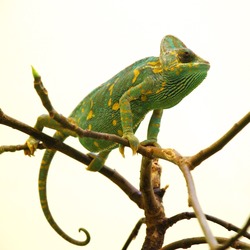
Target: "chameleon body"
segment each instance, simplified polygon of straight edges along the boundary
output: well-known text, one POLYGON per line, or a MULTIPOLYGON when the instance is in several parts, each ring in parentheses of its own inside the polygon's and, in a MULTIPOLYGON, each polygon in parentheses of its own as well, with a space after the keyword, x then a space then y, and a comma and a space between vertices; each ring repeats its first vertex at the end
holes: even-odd
MULTIPOLYGON (((164 37, 161 43, 159 57, 148 57, 138 61, 123 70, 88 94, 78 105, 70 115, 70 119, 83 129, 119 135, 129 141, 130 146, 134 153, 138 150, 139 141, 134 134, 141 122, 149 111, 153 110, 150 122, 148 127, 147 140, 142 143, 145 145, 157 145, 157 137, 159 130, 161 118, 164 109, 170 108, 176 105, 186 96, 196 88, 205 78, 210 67, 208 62, 199 57, 184 45, 178 38, 169 35, 164 37)), ((89 241, 90 237, 88 233, 85 229, 80 229, 86 233, 87 239, 83 242, 74 240, 64 233, 55 222, 49 210, 46 193, 46 183, 49 167, 55 151, 47 149, 45 153, 41 164, 39 178, 39 188, 41 205, 46 218, 52 227, 64 238, 70 242, 77 245, 86 245, 89 241)), ((94 158, 88 168, 88 170, 97 171, 101 169, 107 157, 111 150, 119 146, 118 144, 114 142, 83 137, 79 139, 82 145, 91 152, 100 152, 94 158)), ((40 130, 45 126, 54 127, 57 131, 54 137, 62 141, 71 134, 67 130, 62 128, 48 116, 44 116, 39 118, 35 127, 40 130)), ((27 144, 30 149, 29 154, 33 154, 37 143, 33 138, 29 138, 27 144)), ((120 146, 120 152, 124 155, 124 147, 120 146)))

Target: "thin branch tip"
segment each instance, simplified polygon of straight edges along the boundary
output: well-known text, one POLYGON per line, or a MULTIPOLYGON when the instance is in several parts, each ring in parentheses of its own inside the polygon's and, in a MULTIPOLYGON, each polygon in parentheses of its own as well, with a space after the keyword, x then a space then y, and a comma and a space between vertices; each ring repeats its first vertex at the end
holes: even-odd
POLYGON ((32 74, 35 81, 41 78, 41 77, 34 67, 31 65, 32 70, 32 74))

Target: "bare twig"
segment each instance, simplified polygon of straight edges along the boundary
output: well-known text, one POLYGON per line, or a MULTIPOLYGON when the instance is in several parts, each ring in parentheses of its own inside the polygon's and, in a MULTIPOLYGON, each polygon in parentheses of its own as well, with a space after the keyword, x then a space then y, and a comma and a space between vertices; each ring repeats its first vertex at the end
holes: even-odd
POLYGON ((236 135, 250 122, 250 112, 248 112, 245 116, 236 123, 235 124, 235 125, 219 139, 214 143, 205 149, 201 150, 200 152, 189 158, 191 169, 193 169, 197 166, 203 161, 211 156, 220 150, 236 135))
MULTIPOLYGON (((6 145, 0 146, 0 154, 7 152, 11 152, 22 151, 28 149, 27 145, 25 144, 21 145, 6 145)), ((45 149, 45 146, 41 143, 39 143, 37 147, 37 149, 45 149)))
POLYGON ((106 177, 118 186, 130 199, 138 205, 138 207, 143 208, 143 203, 142 199, 141 192, 136 188, 128 181, 121 175, 115 170, 110 168, 106 166, 102 166, 104 167, 98 172, 106 177))
MULTIPOLYGON (((207 220, 215 223, 223 227, 229 231, 240 232, 241 230, 240 228, 230 223, 223 220, 207 214, 205 214, 205 216, 207 220)), ((192 218, 196 218, 196 217, 195 213, 191 212, 184 212, 179 214, 178 214, 169 218, 168 219, 168 223, 169 227, 174 226, 172 225, 184 219, 188 219, 188 220, 192 218)), ((241 235, 247 238, 250 239, 250 234, 245 231, 241 232, 244 233, 241 235)))
MULTIPOLYGON (((186 157, 186 159, 189 163, 189 167, 191 171, 192 170, 202 162, 220 150, 241 131, 244 127, 250 123, 250 112, 249 112, 242 118, 230 129, 220 138, 215 142, 208 147, 202 150, 196 154, 192 156, 186 157)), ((159 158, 164 159, 173 163, 176 164, 176 161, 175 156, 172 149, 164 149, 158 148, 148 147, 148 152, 151 157, 149 158, 159 158)))
POLYGON ((205 216, 200 205, 197 197, 194 182, 190 171, 189 164, 188 166, 186 162, 182 162, 184 163, 179 165, 179 166, 183 174, 186 181, 188 191, 189 199, 189 203, 193 208, 197 218, 205 236, 208 243, 211 249, 212 250, 217 248, 218 244, 210 229, 205 216))
POLYGON ((141 218, 136 224, 134 228, 129 236, 127 240, 122 248, 122 250, 127 250, 129 246, 133 239, 135 239, 138 234, 139 231, 143 223, 144 225, 145 221, 145 218, 141 218))
MULTIPOLYGON (((169 244, 163 247, 161 250, 170 250, 181 249, 185 249, 189 248, 194 245, 203 244, 207 244, 206 238, 204 237, 195 237, 191 238, 186 238, 169 244)), ((236 241, 230 245, 233 248, 237 249, 248 250, 250 249, 250 245, 246 243, 240 241, 236 241)), ((223 237, 216 237, 216 240, 221 244, 223 244, 228 241, 228 239, 223 237)))
POLYGON ((223 246, 219 247, 218 250, 222 250, 226 249, 235 243, 240 237, 244 235, 250 225, 250 217, 249 217, 246 223, 242 229, 234 236, 226 242, 225 242, 223 246))

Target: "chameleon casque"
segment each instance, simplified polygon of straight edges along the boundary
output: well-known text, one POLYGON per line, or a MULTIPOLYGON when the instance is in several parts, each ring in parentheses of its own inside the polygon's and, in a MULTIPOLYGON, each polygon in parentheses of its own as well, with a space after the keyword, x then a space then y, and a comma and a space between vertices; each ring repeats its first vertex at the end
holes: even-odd
MULTIPOLYGON (((84 98, 78 105, 71 114, 69 118, 80 127, 83 129, 118 135, 128 140, 133 153, 136 153, 139 143, 134 134, 141 122, 149 111, 153 111, 148 127, 147 138, 142 145, 157 145, 157 137, 159 130, 163 109, 167 109, 172 107, 179 103, 182 99, 194 90, 205 78, 210 67, 209 63, 198 56, 184 45, 179 39, 171 35, 167 35, 162 39, 159 57, 148 57, 138 61, 129 66, 95 89, 84 98)), ((78 245, 86 245, 90 240, 90 234, 84 229, 78 229, 86 233, 86 241, 78 241, 73 239, 63 232, 54 220, 50 212, 47 199, 46 188, 47 176, 50 164, 56 151, 51 149, 47 149, 43 157, 40 168, 39 179, 39 191, 41 204, 45 217, 55 231, 65 239, 71 243, 78 245)), ((87 169, 93 171, 99 171, 102 167, 111 150, 119 146, 119 144, 109 141, 83 137, 79 139, 81 144, 91 152, 98 152, 99 154, 94 157, 87 169)), ((57 131, 53 137, 63 141, 69 136, 75 135, 68 130, 63 128, 47 115, 38 118, 35 128, 42 130, 44 126, 54 127, 57 131)), ((26 154, 32 155, 36 148, 38 141, 31 137, 26 142, 29 149, 26 154)), ((120 146, 120 151, 124 156, 124 146, 120 146)))

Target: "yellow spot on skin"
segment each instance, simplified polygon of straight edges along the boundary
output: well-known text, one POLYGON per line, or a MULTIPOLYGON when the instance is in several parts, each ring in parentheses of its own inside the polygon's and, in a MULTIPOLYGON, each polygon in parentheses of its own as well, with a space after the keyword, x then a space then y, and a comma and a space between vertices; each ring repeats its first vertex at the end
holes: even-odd
POLYGON ((83 107, 81 111, 83 114, 85 110, 83 107))
POLYGON ((165 89, 163 87, 159 89, 156 91, 156 94, 159 93, 165 89))
POLYGON ((47 161, 43 160, 42 159, 41 165, 47 165, 47 161))
POLYGON ((92 130, 92 125, 90 123, 88 126, 88 130, 92 130))
POLYGON ((108 102, 108 106, 111 106, 112 102, 112 101, 111 97, 108 102))
POLYGON ((123 114, 131 113, 131 111, 130 110, 122 109, 119 111, 123 114))
POLYGON ((39 181, 39 190, 44 190, 45 188, 45 182, 43 181, 39 181))
POLYGON ((98 142, 94 141, 93 143, 98 149, 99 147, 99 146, 98 142))
POLYGON ((90 108, 92 108, 94 104, 93 100, 91 98, 90 100, 90 108))
POLYGON ((91 109, 88 114, 87 119, 88 120, 92 119, 94 115, 93 116, 93 111, 91 109))
POLYGON ((124 133, 120 130, 117 131, 117 132, 119 136, 122 136, 123 134, 124 133))
POLYGON ((114 82, 109 88, 108 91, 109 89, 110 95, 111 97, 113 90, 114 86, 114 82))
POLYGON ((155 66, 160 62, 156 61, 154 61, 146 63, 151 66, 155 66))
POLYGON ((153 73, 158 74, 156 73, 161 73, 163 71, 160 61, 154 61, 146 63, 150 66, 151 66, 153 73))
POLYGON ((157 74, 157 73, 161 73, 162 72, 162 68, 155 68, 154 67, 153 72, 157 74))
POLYGON ((113 104, 112 108, 115 112, 116 111, 119 109, 119 103, 117 102, 113 104))
POLYGON ((141 93, 145 95, 148 95, 153 93, 152 90, 146 90, 148 91, 142 90, 141 93))
POLYGON ((112 123, 113 126, 116 126, 117 124, 117 120, 113 120, 112 123))
POLYGON ((143 90, 142 88, 141 93, 141 101, 144 101, 142 102, 147 101, 148 97, 147 99, 147 96, 153 93, 153 91, 151 90, 143 90))
POLYGON ((136 83, 134 82, 136 81, 138 76, 139 76, 140 72, 138 69, 135 69, 134 72, 134 78, 132 79, 132 83, 136 83))

